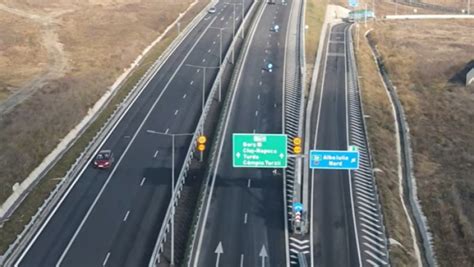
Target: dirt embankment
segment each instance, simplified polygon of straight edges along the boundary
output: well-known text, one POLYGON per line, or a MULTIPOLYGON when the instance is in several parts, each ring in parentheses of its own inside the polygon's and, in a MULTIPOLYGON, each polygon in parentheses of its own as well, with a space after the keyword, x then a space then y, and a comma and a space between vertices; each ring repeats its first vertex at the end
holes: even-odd
MULTIPOLYGON (((21 18, 28 20, 37 27, 40 39, 40 43, 46 54, 46 62, 42 63, 44 69, 35 75, 27 75, 23 76, 23 81, 20 80, 18 85, 11 96, 7 96, 5 100, 0 103, 0 114, 11 111, 15 106, 23 102, 37 90, 44 86, 49 81, 63 77, 66 71, 68 64, 68 60, 63 50, 63 46, 59 39, 55 26, 57 22, 56 18, 73 10, 63 10, 49 13, 45 15, 41 15, 33 11, 29 11, 10 7, 0 3, 0 10, 21 18)), ((22 65, 18 65, 17 67, 11 66, 10 70, 14 72, 32 71, 22 65)), ((26 61, 30 59, 29 54, 25 55, 18 55, 26 61)), ((10 62, 10 64, 17 64, 17 62, 10 62)), ((16 22, 22 19, 15 18, 16 22)), ((30 49, 34 49, 33 45, 30 49)), ((5 55, 8 59, 8 54, 5 55)))
POLYGON ((366 119, 368 130, 370 146, 374 163, 375 172, 374 172, 383 208, 384 222, 388 232, 388 236, 390 240, 389 248, 390 254, 390 259, 393 266, 417 266, 417 256, 414 247, 414 243, 410 228, 410 224, 405 211, 403 202, 401 197, 402 191, 399 169, 399 160, 397 156, 397 140, 396 135, 397 131, 390 101, 380 76, 369 46, 364 37, 364 31, 360 31, 360 40, 357 52, 357 58, 360 78, 360 85, 362 89, 362 98, 365 115, 370 116, 366 119))
POLYGON ((63 136, 85 115, 87 111, 130 64, 178 15, 186 9, 193 0, 166 0, 160 1, 146 0, 0 0, 0 101, 13 101, 4 99, 14 96, 20 96, 21 101, 7 112, 0 115, 0 200, 2 202, 11 194, 13 184, 22 181, 56 145, 63 136))
MULTIPOLYGON (((474 266, 474 183, 472 171, 474 164, 474 87, 464 87, 466 65, 473 64, 474 56, 474 35, 470 34, 474 26, 474 21, 467 21, 407 21, 377 22, 374 26, 374 35, 377 46, 383 57, 384 63, 396 88, 407 117, 414 156, 414 172, 423 211, 427 217, 429 226, 432 231, 436 255, 440 266, 474 266)), ((369 121, 370 138, 375 152, 375 160, 382 164, 394 152, 386 151, 384 146, 389 140, 393 119, 376 117, 373 123, 369 121)), ((370 91, 370 85, 364 92, 367 107, 379 105, 380 98, 370 91)), ((385 212, 391 213, 395 206, 384 203, 385 212)), ((389 191, 396 189, 390 183, 382 182, 378 174, 379 184, 387 184, 389 191)), ((390 109, 381 107, 379 112, 374 109, 378 117, 390 109)), ((372 78, 364 76, 363 80, 372 78)))

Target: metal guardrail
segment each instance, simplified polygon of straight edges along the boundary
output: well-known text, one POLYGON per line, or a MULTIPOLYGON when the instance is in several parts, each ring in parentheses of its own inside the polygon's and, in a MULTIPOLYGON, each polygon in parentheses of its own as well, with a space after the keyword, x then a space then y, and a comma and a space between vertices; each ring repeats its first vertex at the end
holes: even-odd
MULTIPOLYGON (((191 164, 196 147, 197 139, 203 132, 204 126, 206 122, 207 116, 212 105, 213 99, 218 91, 220 81, 222 76, 225 72, 226 66, 232 56, 235 45, 245 25, 240 24, 240 26, 224 58, 215 79, 208 97, 206 101, 204 110, 196 127, 196 129, 191 142, 176 184, 174 191, 175 198, 171 201, 168 207, 156 242, 154 248, 149 264, 149 267, 153 267, 160 263, 160 254, 164 249, 164 243, 166 240, 166 236, 170 229, 171 218, 174 214, 174 209, 180 196, 180 193, 183 188, 188 171, 191 164)), ((255 5, 255 1, 245 16, 247 18, 252 12, 255 5)), ((216 152, 214 149, 211 153, 211 157, 214 157, 216 152)), ((223 112, 226 112, 226 105, 224 105, 223 112)), ((238 68, 238 63, 237 63, 234 68, 238 68)), ((217 136, 219 136, 218 132, 217 136)))
MULTIPOLYGON (((15 260, 36 233, 63 195, 78 177, 77 175, 89 161, 91 157, 105 141, 111 133, 110 131, 120 120, 127 112, 133 102, 137 99, 148 83, 170 56, 196 26, 206 14, 207 9, 204 9, 201 13, 196 16, 160 56, 146 72, 124 99, 122 103, 116 108, 112 114, 82 152, 73 164, 64 177, 56 186, 34 216, 31 219, 17 239, 10 245, 5 254, 0 257, 0 265, 10 265, 11 261, 15 260)), ((98 114, 101 112, 114 96, 112 95, 98 114)), ((86 128, 96 120, 97 115, 86 128)), ((118 86, 123 86, 123 82, 122 84, 118 86)), ((211 2, 208 7, 212 4, 211 2)))
POLYGON ((423 252, 424 260, 428 266, 437 266, 437 261, 433 249, 431 235, 429 231, 429 227, 418 200, 416 189, 416 185, 413 184, 414 182, 413 162, 410 137, 406 118, 403 107, 398 97, 397 93, 388 73, 385 68, 380 55, 376 47, 370 40, 367 35, 366 37, 377 62, 377 66, 382 77, 382 79, 388 91, 395 108, 395 113, 400 135, 400 147, 402 151, 403 177, 406 183, 407 193, 405 197, 409 200, 411 213, 414 219, 418 235, 421 237, 421 242, 423 246, 423 252))
POLYGON ((373 160, 371 156, 363 104, 361 100, 360 89, 358 78, 358 72, 351 32, 352 24, 347 30, 347 35, 348 41, 346 42, 348 70, 347 106, 349 115, 348 122, 349 140, 351 145, 357 145, 360 155, 360 168, 351 172, 352 176, 351 184, 352 182, 354 190, 351 196, 354 200, 354 211, 357 216, 356 227, 361 234, 357 240, 361 258, 363 253, 365 260, 364 264, 360 258, 361 264, 365 266, 390 266, 387 236, 388 235, 384 225, 384 220, 376 182, 373 173, 373 160))
MULTIPOLYGON (((304 92, 306 71, 304 49, 304 13, 304 0, 291 2, 293 8, 298 8, 296 15, 293 14, 293 9, 288 22, 288 31, 286 41, 284 82, 283 86, 284 106, 283 114, 284 118, 284 133, 288 135, 289 140, 303 135, 304 110, 305 104, 304 92), (295 6, 298 2, 299 6, 295 6), (296 34, 296 38, 292 37, 296 34)), ((297 164, 303 160, 292 157, 288 159, 288 167, 284 170, 287 189, 287 203, 293 203, 294 201, 303 202, 300 198, 302 190, 301 184, 294 182, 302 173, 302 164, 297 164)), ((293 154, 294 143, 290 141, 287 148, 289 154, 293 154)), ((288 208, 288 214, 291 214, 291 208, 288 208)), ((291 215, 289 221, 291 224, 291 215)))

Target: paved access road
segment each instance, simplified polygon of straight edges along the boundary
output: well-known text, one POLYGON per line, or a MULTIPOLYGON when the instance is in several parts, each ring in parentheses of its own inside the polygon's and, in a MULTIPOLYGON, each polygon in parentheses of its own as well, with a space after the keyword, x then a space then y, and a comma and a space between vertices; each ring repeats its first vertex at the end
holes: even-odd
POLYGON ((209 201, 208 212, 203 212, 203 222, 197 232, 198 239, 195 245, 192 266, 216 266, 216 260, 220 266, 261 266, 263 262, 267 266, 286 266, 285 231, 285 211, 283 195, 283 182, 280 170, 278 175, 274 175, 271 169, 254 169, 232 168, 232 133, 282 133, 282 87, 284 67, 285 40, 291 4, 286 5, 266 5, 253 37, 238 81, 236 94, 229 114, 224 132, 224 137, 218 157, 217 169, 213 171, 214 187, 209 201), (274 65, 272 74, 264 69, 268 62, 274 65), (274 24, 280 26, 279 32, 270 31, 274 24), (222 248, 223 253, 219 257, 214 253, 222 248))
MULTIPOLYGON (((315 266, 359 266, 360 262, 354 223, 351 185, 349 171, 323 170, 316 170, 311 173, 312 189, 311 236, 313 243, 312 259, 315 266)), ((347 150, 348 143, 347 108, 347 79, 346 30, 349 24, 339 24, 334 26, 328 36, 324 66, 321 78, 323 82, 317 91, 319 96, 315 100, 314 110, 312 117, 314 119, 312 133, 314 137, 312 149, 331 150, 347 150)))
MULTIPOLYGON (((114 152, 116 160, 112 169, 107 171, 94 169, 90 165, 84 169, 73 186, 15 264, 19 266, 141 266, 148 264, 171 194, 171 137, 148 134, 147 130, 169 133, 190 133, 194 131, 200 116, 203 78, 201 70, 185 66, 188 64, 210 66, 219 66, 219 30, 210 27, 227 27, 223 35, 224 54, 230 43, 232 34, 233 6, 223 4, 229 1, 222 1, 217 4, 217 12, 204 18, 186 38, 152 79, 102 146, 103 149, 110 149, 114 152)), ((176 141, 176 167, 179 171, 188 148, 191 137, 179 137, 176 141)), ((207 93, 218 70, 208 70, 205 85, 207 93)), ((240 12, 236 12, 237 27, 241 22, 240 12)), ((251 0, 244 0, 246 12, 251 4, 251 0)))

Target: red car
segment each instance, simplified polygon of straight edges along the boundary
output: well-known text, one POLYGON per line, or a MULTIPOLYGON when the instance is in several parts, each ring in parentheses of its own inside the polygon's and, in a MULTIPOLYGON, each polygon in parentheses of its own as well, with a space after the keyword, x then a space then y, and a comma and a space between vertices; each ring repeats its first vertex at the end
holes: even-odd
POLYGON ((101 150, 95 157, 93 163, 96 168, 102 169, 106 169, 111 167, 114 160, 112 151, 110 150, 101 150))

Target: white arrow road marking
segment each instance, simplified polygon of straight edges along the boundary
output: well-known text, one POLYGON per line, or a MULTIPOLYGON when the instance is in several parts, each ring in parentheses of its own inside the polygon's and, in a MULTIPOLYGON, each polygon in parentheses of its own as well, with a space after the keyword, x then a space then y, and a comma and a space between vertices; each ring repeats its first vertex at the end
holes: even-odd
POLYGON ((215 252, 217 255, 216 261, 216 265, 214 266, 218 267, 219 265, 220 257, 222 253, 223 255, 223 251, 222 242, 219 242, 219 243, 215 251, 215 252))
POLYGON ((268 256, 265 246, 263 245, 261 250, 260 251, 259 255, 262 259, 262 267, 266 266, 265 265, 265 258, 268 257, 268 256))

